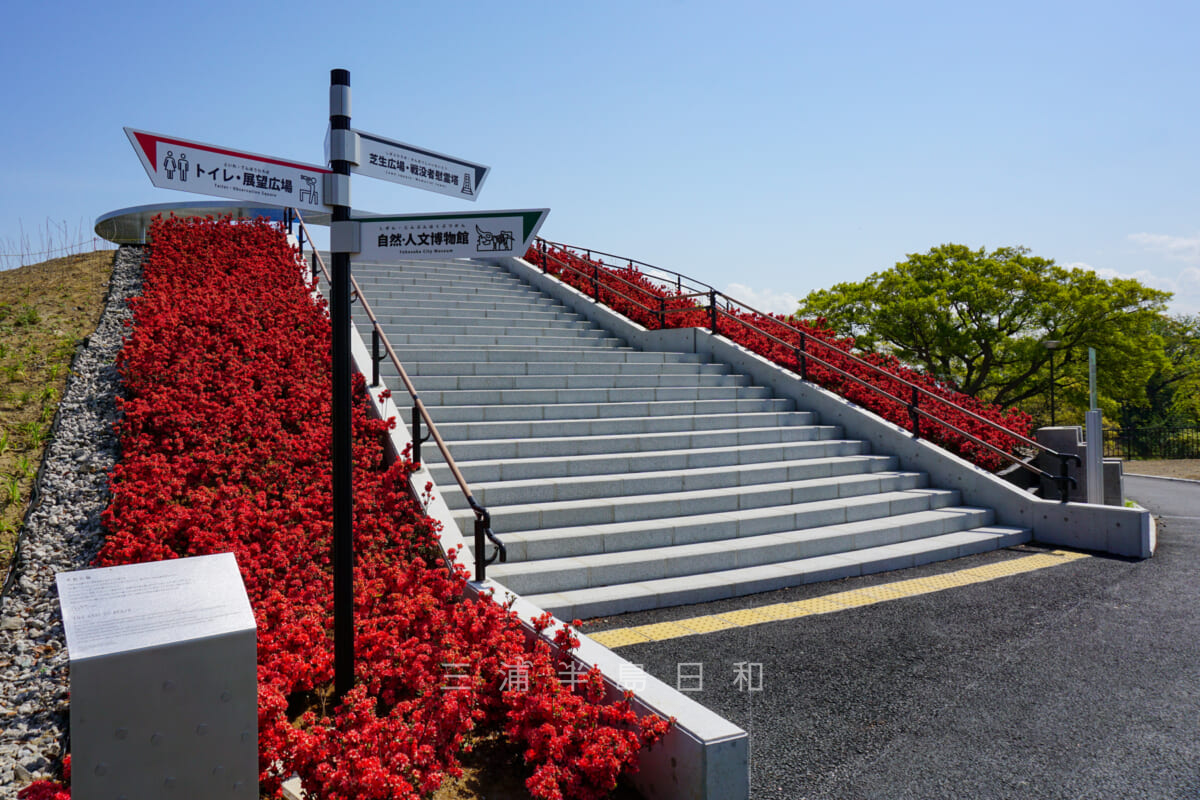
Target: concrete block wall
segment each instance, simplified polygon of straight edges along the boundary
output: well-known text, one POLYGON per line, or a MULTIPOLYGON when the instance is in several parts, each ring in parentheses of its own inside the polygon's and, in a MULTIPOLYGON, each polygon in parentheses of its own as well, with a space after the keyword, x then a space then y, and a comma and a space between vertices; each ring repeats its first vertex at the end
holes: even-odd
MULTIPOLYGON (((1088 467, 1086 450, 1087 446, 1081 426, 1059 426, 1042 428, 1037 431, 1035 438, 1041 444, 1056 452, 1074 454, 1079 458, 1082 465, 1072 471, 1078 483, 1069 490, 1069 501, 1087 502, 1087 483, 1088 467)), ((1104 505, 1124 506, 1123 477, 1123 462, 1119 459, 1106 458, 1102 461, 1104 505)), ((1042 455, 1037 458, 1037 465, 1047 471, 1057 475, 1060 468, 1057 459, 1042 455)), ((1042 479, 1042 496, 1049 498, 1058 497, 1057 484, 1042 479)))

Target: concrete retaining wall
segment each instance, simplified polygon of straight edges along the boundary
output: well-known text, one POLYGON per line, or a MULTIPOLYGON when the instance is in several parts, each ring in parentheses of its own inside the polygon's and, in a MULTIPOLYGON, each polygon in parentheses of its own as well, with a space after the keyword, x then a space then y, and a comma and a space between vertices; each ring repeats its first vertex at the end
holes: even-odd
POLYGON ((799 408, 817 412, 821 423, 841 426, 847 437, 869 441, 875 453, 897 455, 903 469, 927 472, 934 487, 959 490, 965 503, 994 509, 998 523, 1029 528, 1039 543, 1141 558, 1152 556, 1156 542, 1149 511, 1078 503, 1063 504, 1037 498, 961 458, 923 440, 915 440, 911 433, 829 391, 802 380, 795 374, 726 339, 697 328, 650 331, 610 309, 592 301, 588 296, 520 259, 508 258, 494 262, 635 347, 655 351, 701 353, 726 364, 779 394, 795 400, 799 408))

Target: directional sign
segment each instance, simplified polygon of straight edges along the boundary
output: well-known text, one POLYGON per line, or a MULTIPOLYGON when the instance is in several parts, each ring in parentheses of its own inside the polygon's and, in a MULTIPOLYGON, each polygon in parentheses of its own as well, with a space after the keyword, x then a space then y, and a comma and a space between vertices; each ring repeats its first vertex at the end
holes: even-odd
POLYGON ((416 215, 359 217, 354 220, 361 223, 361 243, 360 260, 389 261, 394 259, 431 260, 462 258, 490 258, 506 256, 523 256, 549 213, 549 209, 532 209, 465 213, 436 213, 416 215))
POLYGON ((359 138, 359 164, 351 169, 356 173, 413 187, 474 201, 491 168, 360 131, 355 131, 359 138))
POLYGON ((125 131, 153 184, 157 187, 317 211, 325 211, 323 177, 331 171, 319 166, 282 160, 273 157, 222 148, 212 145, 133 129, 126 126, 125 131))

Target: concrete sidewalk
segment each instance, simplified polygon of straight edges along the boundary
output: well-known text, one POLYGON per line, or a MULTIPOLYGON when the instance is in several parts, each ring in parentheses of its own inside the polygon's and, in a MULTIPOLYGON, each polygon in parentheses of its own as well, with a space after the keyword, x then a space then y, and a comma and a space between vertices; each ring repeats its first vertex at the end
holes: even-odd
MULTIPOLYGON (((714 625, 712 632, 618 647, 617 652, 671 685, 695 690, 691 696, 750 732, 752 798, 1200 798, 1200 485, 1137 477, 1127 481, 1127 493, 1160 516, 1158 555, 1144 562, 1092 555, 986 581, 823 613, 745 625, 714 625)), ((724 619, 762 620, 745 609, 820 598, 870 586, 880 587, 1025 558, 1037 549, 1014 548, 915 569, 719 602, 592 621, 583 627, 587 633, 719 614, 724 619)))

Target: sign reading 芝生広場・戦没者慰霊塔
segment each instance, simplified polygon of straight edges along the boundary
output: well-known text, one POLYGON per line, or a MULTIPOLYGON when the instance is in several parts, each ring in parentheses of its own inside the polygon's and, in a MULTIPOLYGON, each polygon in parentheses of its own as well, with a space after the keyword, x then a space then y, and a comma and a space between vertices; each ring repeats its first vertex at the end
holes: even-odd
POLYGON ((420 148, 373 134, 355 131, 358 137, 359 163, 351 168, 355 173, 416 188, 474 201, 490 171, 489 167, 420 148))

